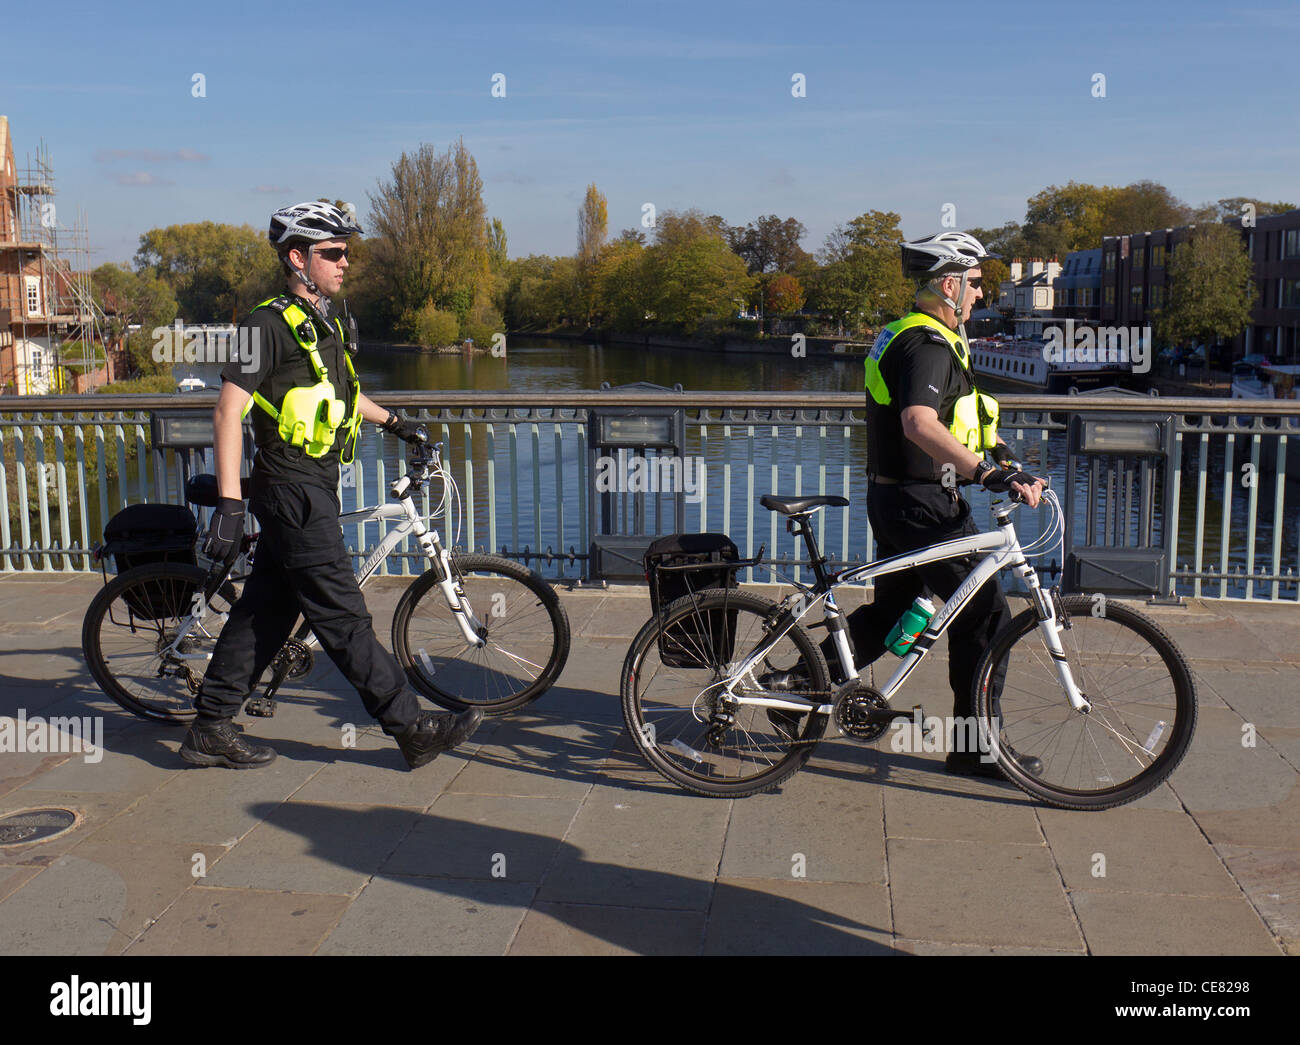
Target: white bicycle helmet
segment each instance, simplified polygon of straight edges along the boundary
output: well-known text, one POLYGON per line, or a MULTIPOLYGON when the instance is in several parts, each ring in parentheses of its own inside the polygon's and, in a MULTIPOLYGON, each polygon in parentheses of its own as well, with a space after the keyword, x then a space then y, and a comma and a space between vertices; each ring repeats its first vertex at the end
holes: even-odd
MULTIPOLYGON (((347 238, 363 231, 352 214, 330 204, 318 201, 308 201, 280 209, 272 215, 268 233, 269 240, 280 256, 286 271, 297 277, 312 294, 320 294, 319 287, 306 275, 311 265, 311 257, 315 244, 326 241, 347 238), (305 244, 306 265, 300 270, 289 259, 289 249, 305 244)), ((329 302, 323 298, 320 306, 323 316, 328 316, 329 302)))
POLYGON ((349 237, 355 234, 361 234, 362 230, 352 215, 328 203, 312 201, 296 204, 276 211, 271 217, 268 237, 272 245, 278 248, 295 240, 306 241, 312 243, 349 237))
POLYGON ((905 274, 911 278, 936 277, 950 273, 961 272, 979 265, 984 258, 995 257, 975 237, 963 232, 943 232, 920 240, 901 243, 902 261, 905 274))

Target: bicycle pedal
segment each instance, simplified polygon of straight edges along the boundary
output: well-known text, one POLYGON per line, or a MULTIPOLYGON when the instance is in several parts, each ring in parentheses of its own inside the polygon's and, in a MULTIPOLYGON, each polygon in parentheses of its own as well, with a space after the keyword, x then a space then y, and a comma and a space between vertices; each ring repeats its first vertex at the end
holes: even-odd
POLYGON ((256 697, 248 700, 245 706, 245 711, 250 715, 260 717, 274 717, 276 702, 272 699, 256 697))

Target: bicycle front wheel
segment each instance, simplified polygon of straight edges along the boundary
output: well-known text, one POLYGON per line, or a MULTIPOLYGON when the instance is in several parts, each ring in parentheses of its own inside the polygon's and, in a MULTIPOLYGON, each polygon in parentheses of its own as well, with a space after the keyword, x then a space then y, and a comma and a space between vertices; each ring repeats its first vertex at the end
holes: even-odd
POLYGON ((95 595, 83 620, 82 649, 92 676, 105 693, 130 713, 154 721, 183 725, 196 716, 193 700, 204 677, 226 616, 237 597, 234 585, 227 581, 208 604, 196 608, 195 597, 201 591, 208 574, 202 567, 180 563, 155 563, 137 567, 119 574, 95 595), (175 642, 182 628, 187 628, 185 638, 175 642))
POLYGON ((769 649, 732 689, 737 696, 795 697, 822 704, 829 701, 827 670, 821 652, 804 628, 795 624, 773 643, 770 638, 778 607, 768 599, 736 590, 712 590, 678 600, 641 628, 622 666, 621 690, 624 718, 632 740, 648 763, 665 778, 691 792, 712 797, 741 797, 765 791, 783 782, 806 763, 826 727, 827 717, 811 711, 795 711, 735 704, 724 691, 737 665, 762 644, 769 649))
POLYGON ((976 673, 974 703, 981 729, 998 730, 1000 766, 1009 779, 1030 794, 1058 807, 1079 810, 1100 810, 1130 802, 1153 790, 1173 772, 1188 750, 1197 718, 1195 687, 1190 670, 1174 642, 1150 617, 1113 601, 1098 603, 1086 595, 1061 598, 1069 621, 1059 636, 1074 680, 1091 706, 1088 712, 1075 712, 1068 701, 1052 658, 1040 634, 1034 609, 1018 615, 994 641, 976 673), (1041 776, 1026 772, 1013 755, 1038 757, 1042 764, 1041 776), (995 680, 999 671, 1006 671, 999 701, 995 680))
POLYGON ((435 569, 424 572, 404 593, 394 614, 393 649, 414 688, 441 706, 456 711, 479 707, 489 716, 507 713, 539 697, 553 684, 565 665, 571 644, 568 618, 551 586, 534 571, 503 557, 468 553, 451 557, 453 579, 468 614, 463 618, 453 611, 439 584, 441 574, 435 569), (461 619, 476 621, 477 637, 472 643, 461 627, 461 619))

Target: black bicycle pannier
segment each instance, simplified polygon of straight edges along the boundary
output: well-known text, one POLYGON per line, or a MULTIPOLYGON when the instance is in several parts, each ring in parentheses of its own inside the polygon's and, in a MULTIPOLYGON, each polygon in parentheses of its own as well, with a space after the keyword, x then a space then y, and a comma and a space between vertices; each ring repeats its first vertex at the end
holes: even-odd
MULTIPOLYGON (((104 529, 105 542, 100 554, 112 556, 117 572, 156 562, 175 562, 196 565, 197 524, 194 515, 184 506, 165 504, 138 504, 128 506, 110 519, 104 529)), ((140 617, 159 619, 184 611, 185 607, 178 604, 183 593, 168 592, 165 585, 158 585, 156 591, 138 588, 127 592, 125 598, 133 613, 140 617)))
MULTIPOLYGON (((655 616, 676 599, 712 588, 737 588, 736 566, 727 565, 740 559, 737 547, 726 534, 710 533, 696 534, 686 533, 661 537, 650 544, 643 558, 655 616)), ((680 619, 667 634, 661 631, 659 641, 661 660, 665 666, 677 668, 706 668, 723 666, 731 660, 735 639, 736 611, 710 610, 680 619)))

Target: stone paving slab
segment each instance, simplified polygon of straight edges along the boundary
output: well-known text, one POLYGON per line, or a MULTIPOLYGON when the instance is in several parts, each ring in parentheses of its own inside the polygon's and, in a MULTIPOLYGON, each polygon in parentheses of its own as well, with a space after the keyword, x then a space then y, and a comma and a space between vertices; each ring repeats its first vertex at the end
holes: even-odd
POLYGON ((704 946, 705 955, 875 955, 892 953, 889 892, 880 884, 812 882, 808 881, 719 878, 713 901, 704 946))
POLYGON ((508 951, 512 955, 646 955, 669 956, 694 955, 700 952, 706 918, 703 912, 648 909, 537 902, 527 913, 508 951))
POLYGON ((537 892, 534 884, 501 880, 384 877, 373 880, 352 904, 317 952, 321 954, 501 955, 507 951, 537 892))
MULTIPOLYGON (((280 757, 266 769, 240 773, 186 768, 176 753, 184 731, 140 721, 109 702, 90 681, 80 655, 80 619, 100 579, 0 575, 0 713, 102 715, 106 753, 97 765, 78 755, 0 752, 0 812, 53 804, 75 809, 83 819, 72 832, 36 845, 0 846, 0 953, 488 953, 840 953, 1003 954, 1300 952, 1300 788, 1300 616, 1295 607, 1192 602, 1182 609, 1145 607, 1193 658, 1202 700, 1197 739, 1172 780, 1136 803, 1098 814, 1049 809, 1008 784, 945 776, 941 754, 827 739, 800 773, 771 793, 734 801, 691 797, 648 769, 625 736, 617 684, 627 644, 651 612, 643 586, 560 593, 573 625, 573 653, 559 684, 533 705, 484 724, 469 744, 413 774, 329 661, 284 689, 275 719, 243 719, 249 734, 276 747, 280 757), (1096 853, 1106 856, 1106 877, 1093 877, 1096 853)), ((902 702, 945 716, 952 705, 942 647, 909 680, 902 702)), ((378 635, 387 643, 392 610, 408 581, 399 578, 366 588, 378 635)), ((877 666, 880 685, 898 663, 890 657, 877 666)))
POLYGON ((582 802, 576 799, 519 798, 515 796, 445 794, 434 803, 426 816, 419 817, 413 829, 381 866, 382 873, 396 875, 541 882, 557 851, 582 802))
POLYGON ((983 943, 1071 950, 1078 946, 1081 936, 1060 885, 1052 855, 1046 845, 997 844, 900 838, 888 841, 889 877, 896 931, 902 937, 961 943, 983 943))
POLYGON ((1253 909, 1239 899, 1163 895, 1156 893, 1103 893, 1077 890, 1070 897, 1088 943, 1090 953, 1098 955, 1236 955, 1284 953, 1253 909))
POLYGON ((207 876, 208 885, 321 893, 356 894, 415 826, 417 814, 409 810, 382 807, 336 806, 293 802, 259 808, 260 822, 207 876))
POLYGON ((130 955, 311 955, 347 910, 352 898, 335 895, 316 895, 300 890, 292 892, 272 892, 249 889, 223 889, 205 885, 188 890, 126 953, 130 955))
POLYGON ((1100 815, 1052 809, 1039 810, 1038 815, 1066 888, 1106 892, 1150 892, 1240 898, 1240 890, 1194 822, 1179 813, 1121 807, 1100 815))

